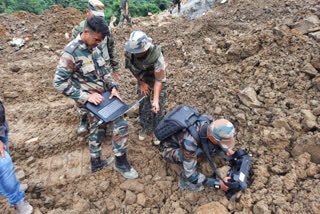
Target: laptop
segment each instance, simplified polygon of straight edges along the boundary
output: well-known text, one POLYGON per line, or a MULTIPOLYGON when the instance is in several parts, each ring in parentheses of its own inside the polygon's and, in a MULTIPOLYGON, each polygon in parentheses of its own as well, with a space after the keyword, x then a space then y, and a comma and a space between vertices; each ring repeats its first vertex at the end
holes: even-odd
POLYGON ((97 105, 87 102, 86 104, 86 108, 98 117, 100 120, 98 124, 99 125, 103 123, 108 123, 123 115, 133 108, 133 107, 145 98, 145 96, 144 96, 130 105, 125 104, 125 103, 116 97, 111 97, 113 98, 109 99, 111 93, 108 91, 101 94, 104 98, 106 100, 98 105, 97 105))

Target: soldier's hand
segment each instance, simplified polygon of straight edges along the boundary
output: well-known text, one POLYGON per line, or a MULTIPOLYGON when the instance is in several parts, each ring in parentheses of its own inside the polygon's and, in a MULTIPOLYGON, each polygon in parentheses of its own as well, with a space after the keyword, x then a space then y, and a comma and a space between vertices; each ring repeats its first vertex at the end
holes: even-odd
POLYGON ((95 92, 95 93, 90 94, 88 101, 88 102, 92 103, 96 105, 98 105, 104 101, 105 100, 103 96, 98 93, 95 92))
POLYGON ((226 183, 232 178, 230 177, 227 177, 223 178, 224 182, 222 182, 220 179, 220 182, 221 190, 226 191, 228 191, 230 188, 224 184, 225 181, 226 183))
POLYGON ((153 106, 152 111, 155 113, 157 113, 160 109, 159 103, 157 102, 153 102, 152 105, 153 106))
POLYGON ((114 72, 113 73, 113 79, 116 81, 118 81, 119 77, 118 73, 114 72))
POLYGON ((147 83, 140 81, 141 93, 142 94, 146 96, 149 96, 150 92, 150 88, 151 89, 149 85, 147 83))
POLYGON ((115 96, 116 97, 122 101, 122 100, 117 90, 115 89, 117 88, 112 88, 111 94, 109 98, 110 99, 115 96))
POLYGON ((5 160, 5 156, 4 152, 7 148, 5 144, 0 140, 0 154, 3 160, 4 158, 5 160))

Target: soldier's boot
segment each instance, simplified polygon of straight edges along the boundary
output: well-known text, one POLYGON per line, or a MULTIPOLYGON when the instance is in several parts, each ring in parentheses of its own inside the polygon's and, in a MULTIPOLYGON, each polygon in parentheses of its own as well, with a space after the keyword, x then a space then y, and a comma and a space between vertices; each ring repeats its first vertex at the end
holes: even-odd
POLYGON ((33 210, 33 207, 25 200, 23 200, 18 203, 18 204, 14 206, 15 208, 15 210, 16 214, 32 214, 33 210))
POLYGON ((121 156, 116 156, 116 160, 114 165, 114 169, 118 171, 124 177, 128 179, 134 179, 138 177, 138 174, 136 170, 131 166, 130 165, 127 160, 126 153, 121 156))
POLYGON ((159 144, 160 146, 160 141, 153 133, 153 141, 154 145, 158 146, 159 144))
POLYGON ((201 184, 194 184, 189 181, 188 180, 182 172, 179 179, 179 181, 178 185, 181 189, 185 190, 194 191, 200 191, 204 189, 204 186, 201 184))
POLYGON ((138 138, 139 136, 139 141, 144 141, 144 140, 146 136, 146 131, 144 129, 140 129, 139 131, 139 135, 138 138))
POLYGON ((109 158, 105 160, 101 160, 100 157, 94 158, 91 157, 91 172, 94 173, 101 170, 106 166, 108 166, 113 162, 114 158, 112 157, 109 158))
POLYGON ((83 135, 87 133, 88 133, 88 119, 87 115, 81 115, 80 118, 80 122, 77 132, 79 135, 83 135))

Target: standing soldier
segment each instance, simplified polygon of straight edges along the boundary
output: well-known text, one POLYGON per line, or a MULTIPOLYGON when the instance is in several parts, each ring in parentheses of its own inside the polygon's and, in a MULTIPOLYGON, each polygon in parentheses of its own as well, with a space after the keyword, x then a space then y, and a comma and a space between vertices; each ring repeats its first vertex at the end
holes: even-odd
MULTIPOLYGON (((115 47, 115 43, 113 35, 112 35, 110 30, 109 29, 110 35, 111 36, 106 36, 105 38, 98 47, 102 52, 103 58, 105 59, 106 65, 112 68, 113 73, 113 77, 117 82, 118 78, 118 66, 117 55, 115 47)), ((97 16, 104 17, 104 5, 98 0, 89 0, 88 3, 88 9, 86 9, 87 18, 88 17, 97 16)), ((87 117, 88 111, 80 106, 78 106, 78 110, 80 117, 80 124, 78 128, 78 134, 86 134, 88 131, 88 119, 87 117)), ((78 34, 83 32, 85 27, 85 21, 87 20, 83 20, 82 22, 73 28, 72 33, 72 39, 75 39, 78 35, 78 34)), ((107 71, 110 72, 109 68, 107 71)))
MULTIPOLYGON (((148 96, 140 103, 139 112, 141 129, 139 132, 139 140, 144 140, 146 135, 154 131, 154 129, 163 118, 165 114, 165 107, 167 88, 164 58, 161 51, 161 47, 152 44, 152 39, 148 37, 144 32, 139 31, 135 31, 131 33, 129 40, 125 44, 125 67, 130 70, 138 81, 137 93, 148 96)), ((160 141, 153 135, 153 141, 155 145, 159 145, 160 141)))
MULTIPOLYGON (((111 94, 110 99, 114 96, 120 98, 116 85, 107 69, 106 64, 101 51, 97 46, 101 44, 105 37, 109 35, 109 29, 107 24, 103 18, 98 16, 92 16, 87 19, 83 33, 79 34, 75 39, 66 46, 61 56, 56 72, 53 83, 56 90, 61 93, 75 100, 79 105, 83 105, 87 102, 97 105, 104 101, 102 93, 108 90, 111 94)), ((133 167, 130 166, 127 160, 126 153, 128 145, 128 123, 121 117, 107 124, 97 126, 98 120, 93 113, 89 112, 88 114, 90 133, 89 140, 89 144, 91 160, 91 170, 93 174, 108 165, 113 161, 113 157, 106 160, 101 160, 101 146, 103 138, 107 129, 112 131, 113 148, 113 152, 116 158, 116 162, 114 168, 122 174, 126 178, 134 179, 138 177, 138 174, 133 167)))
POLYGON ((120 27, 123 23, 125 18, 127 21, 131 28, 132 27, 131 16, 130 18, 129 9, 129 0, 120 0, 121 2, 121 12, 119 25, 120 27))

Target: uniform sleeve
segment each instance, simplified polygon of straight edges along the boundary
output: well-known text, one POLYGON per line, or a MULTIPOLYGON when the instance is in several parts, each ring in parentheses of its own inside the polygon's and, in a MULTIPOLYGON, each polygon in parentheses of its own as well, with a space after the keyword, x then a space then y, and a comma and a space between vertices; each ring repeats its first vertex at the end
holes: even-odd
POLYGON ((184 137, 184 138, 181 144, 182 146, 183 163, 184 173, 188 180, 190 182, 194 184, 204 184, 207 180, 206 176, 205 176, 201 173, 197 172, 198 165, 199 165, 197 157, 197 151, 198 147, 197 143, 193 137, 187 131, 184 137))
POLYGON ((53 82, 54 88, 59 92, 63 94, 68 97, 69 97, 82 104, 86 103, 90 95, 90 94, 79 89, 71 85, 69 80, 71 77, 76 68, 75 63, 73 56, 68 53, 64 52, 60 58, 56 71, 53 82))
POLYGON ((110 59, 110 64, 112 68, 113 73, 114 72, 118 72, 119 68, 118 66, 119 66, 118 60, 118 56, 116 52, 115 43, 115 41, 113 35, 110 30, 110 35, 107 42, 107 48, 110 59))
POLYGON ((104 76, 104 81, 106 85, 109 90, 113 88, 113 87, 117 87, 116 83, 114 82, 110 73, 106 73, 104 76))
POLYGON ((165 64, 164 58, 161 52, 160 55, 154 67, 155 67, 154 73, 155 75, 155 80, 159 82, 164 82, 166 81, 165 64))

